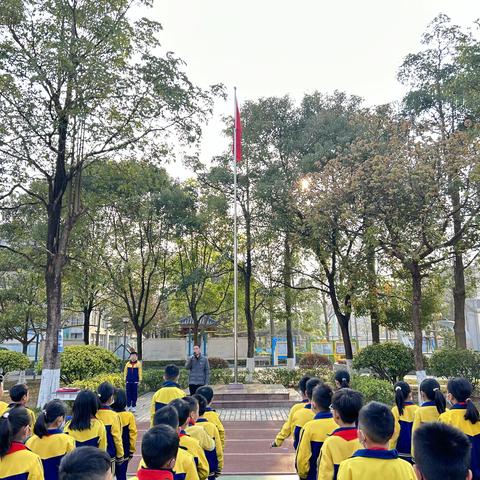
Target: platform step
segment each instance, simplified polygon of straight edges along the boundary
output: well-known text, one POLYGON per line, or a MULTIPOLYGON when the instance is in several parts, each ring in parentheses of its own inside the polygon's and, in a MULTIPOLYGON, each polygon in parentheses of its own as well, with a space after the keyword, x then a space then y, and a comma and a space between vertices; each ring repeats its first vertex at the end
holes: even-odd
POLYGON ((221 393, 215 394, 215 401, 239 400, 244 401, 248 401, 269 400, 273 401, 284 400, 289 400, 290 396, 288 390, 285 390, 285 392, 279 393, 244 393, 240 391, 239 393, 232 392, 226 393, 221 393))
POLYGON ((296 401, 282 399, 272 400, 254 400, 250 399, 246 400, 229 399, 227 400, 219 401, 215 398, 214 407, 215 409, 230 408, 242 408, 246 409, 251 408, 286 408, 290 409, 293 405, 297 403, 296 401))

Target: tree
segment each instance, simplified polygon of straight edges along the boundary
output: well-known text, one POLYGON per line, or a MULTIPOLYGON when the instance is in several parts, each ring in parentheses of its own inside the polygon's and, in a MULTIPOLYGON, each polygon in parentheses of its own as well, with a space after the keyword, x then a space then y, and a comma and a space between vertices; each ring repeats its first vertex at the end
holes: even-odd
POLYGON ((8 203, 8 208, 19 207, 16 192, 22 192, 43 206, 47 219, 43 250, 46 254, 45 278, 47 303, 47 329, 41 388, 37 405, 43 405, 59 385, 58 333, 61 323, 62 291, 62 277, 67 258, 71 232, 83 212, 81 198, 82 172, 93 162, 129 149, 149 139, 149 149, 165 148, 165 132, 175 129, 187 142, 196 139, 200 132, 198 122, 210 108, 210 94, 193 86, 182 70, 182 62, 171 53, 158 54, 161 47, 157 36, 162 26, 145 18, 132 23, 129 13, 136 6, 150 6, 148 2, 97 0, 48 2, 41 5, 32 0, 20 0, 13 2, 3 1, 0 16, 0 114, 2 121, 0 144, 3 177, 1 199, 8 203), (46 187, 41 194, 30 188, 31 179, 36 179, 46 187))

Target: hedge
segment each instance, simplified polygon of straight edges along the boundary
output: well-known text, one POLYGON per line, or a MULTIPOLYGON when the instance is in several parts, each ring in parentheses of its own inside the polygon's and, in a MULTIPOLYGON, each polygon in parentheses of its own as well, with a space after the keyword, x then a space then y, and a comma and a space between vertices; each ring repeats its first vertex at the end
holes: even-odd
POLYGON ((451 349, 443 349, 434 351, 429 361, 428 372, 435 376, 451 378, 454 377, 463 377, 470 381, 475 387, 479 384, 480 378, 480 353, 464 349, 449 348, 451 349))
POLYGON ((305 369, 301 368, 297 369, 289 369, 281 367, 279 368, 267 368, 260 370, 256 370, 254 373, 254 379, 260 383, 265 384, 275 384, 282 385, 287 388, 297 388, 299 380, 306 375, 314 376, 319 378, 326 382, 333 383, 333 375, 331 370, 325 367, 321 367, 310 369, 305 369))
POLYGON ((323 367, 332 369, 333 365, 332 361, 327 356, 316 353, 307 353, 302 356, 299 362, 299 368, 310 368, 323 367))
POLYGON ((16 371, 21 371, 25 370, 29 367, 31 363, 29 359, 25 354, 18 352, 10 350, 5 350, 1 349, 0 352, 0 370, 3 375, 6 375, 11 372, 16 371))
POLYGON ((389 381, 377 379, 373 377, 354 375, 351 379, 350 388, 360 391, 363 395, 365 404, 371 401, 381 402, 387 405, 392 405, 394 398, 392 385, 389 381))
POLYGON ((92 378, 83 380, 77 380, 70 386, 74 387, 96 391, 99 385, 104 382, 108 382, 112 384, 116 388, 125 388, 124 378, 122 373, 113 373, 109 374, 104 374, 98 375, 92 378))

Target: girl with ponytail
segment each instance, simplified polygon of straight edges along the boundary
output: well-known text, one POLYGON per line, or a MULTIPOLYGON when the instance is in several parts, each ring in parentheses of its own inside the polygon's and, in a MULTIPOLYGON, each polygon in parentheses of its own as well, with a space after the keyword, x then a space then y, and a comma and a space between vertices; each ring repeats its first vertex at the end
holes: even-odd
POLYGON ((64 423, 66 414, 66 406, 59 400, 53 400, 46 404, 44 408, 40 413, 36 421, 34 428, 34 435, 27 441, 26 446, 40 457, 42 462, 45 475, 48 480, 58 480, 60 460, 67 454, 75 448, 75 442, 72 437, 64 433, 62 427, 64 423))
POLYGON ((107 435, 107 451, 110 455, 112 459, 116 459, 117 463, 123 463, 124 457, 124 453, 122 437, 122 429, 120 417, 110 406, 114 403, 114 397, 115 389, 110 383, 106 382, 100 384, 97 390, 100 403, 100 407, 96 417, 105 424, 107 435))
POLYGON ((44 476, 42 464, 39 456, 29 450, 24 443, 31 433, 31 418, 27 410, 23 407, 18 406, 4 413, 0 418, 0 472, 1 478, 28 478, 28 480, 44 480, 44 476))
POLYGON ((440 415, 439 421, 453 426, 457 428, 467 435, 472 445, 470 468, 474 479, 480 478, 480 415, 477 408, 471 399, 473 392, 473 387, 471 383, 464 378, 451 378, 447 384, 447 399, 452 405, 451 409, 446 411, 440 415))
POLYGON ((390 442, 390 448, 397 450, 400 457, 412 463, 412 434, 413 424, 416 412, 419 407, 412 402, 412 393, 409 384, 403 381, 400 381, 394 384, 395 401, 396 405, 391 409, 395 420, 394 429, 394 433, 390 442))
POLYGON ((418 410, 416 411, 413 426, 413 432, 424 423, 432 422, 436 422, 441 414, 445 412, 446 408, 446 401, 439 384, 437 380, 433 378, 426 378, 420 385, 420 391, 422 403, 418 410))
POLYGON ((336 372, 335 377, 335 384, 337 389, 348 388, 349 388, 350 379, 350 375, 348 371, 344 370, 341 370, 336 372))

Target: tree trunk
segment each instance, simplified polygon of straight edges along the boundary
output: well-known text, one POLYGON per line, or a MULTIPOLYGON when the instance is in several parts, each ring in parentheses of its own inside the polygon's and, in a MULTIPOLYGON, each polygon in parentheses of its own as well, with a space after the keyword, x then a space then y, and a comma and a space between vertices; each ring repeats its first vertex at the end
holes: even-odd
POLYGON ((83 329, 84 343, 85 345, 89 345, 90 341, 90 321, 92 309, 90 306, 84 306, 83 311, 83 329))
POLYGON ((375 251, 374 246, 367 242, 367 259, 369 302, 370 318, 371 322, 372 342, 376 344, 380 343, 380 332, 378 308, 377 291, 377 283, 376 264, 375 251))
POLYGON ((27 355, 28 347, 29 343, 30 343, 28 339, 28 334, 30 319, 29 315, 26 315, 24 326, 23 338, 22 345, 22 353, 26 355, 27 355))
POLYGON ((323 293, 322 295, 322 299, 321 301, 324 319, 325 333, 326 340, 329 341, 330 339, 329 319, 328 317, 327 304, 323 297, 323 293))
MULTIPOLYGON (((98 346, 99 346, 100 334, 101 323, 102 311, 100 310, 99 309, 98 313, 97 332, 96 330, 95 345, 98 346)), ((108 345, 104 345, 105 348, 108 348, 108 345)))
MULTIPOLYGON (((136 349, 138 356, 138 357, 141 361, 143 357, 143 330, 140 326, 136 326, 135 329, 137 337, 136 344, 137 342, 137 349, 136 349)), ((126 348, 125 344, 123 348, 126 348)))
POLYGON ((287 347, 287 366, 293 369, 295 356, 294 350, 292 328, 292 273, 291 269, 292 265, 292 254, 290 242, 290 237, 288 233, 286 233, 284 241, 284 267, 283 271, 284 293, 286 327, 287 347))
POLYGON ((418 263, 412 262, 410 269, 412 281, 412 319, 414 338, 414 350, 415 366, 417 373, 417 377, 423 373, 424 373, 424 367, 422 347, 423 338, 422 333, 421 317, 422 313, 421 308, 422 295, 421 272, 418 263))
POLYGON ((342 335, 345 351, 345 356, 348 368, 350 371, 353 358, 353 353, 350 334, 349 327, 350 315, 345 315, 338 312, 336 315, 340 328, 342 335))

